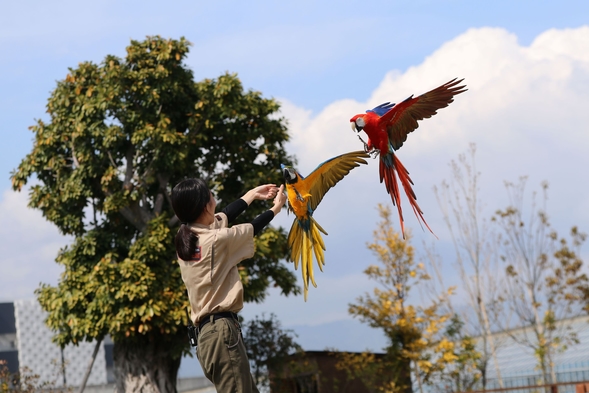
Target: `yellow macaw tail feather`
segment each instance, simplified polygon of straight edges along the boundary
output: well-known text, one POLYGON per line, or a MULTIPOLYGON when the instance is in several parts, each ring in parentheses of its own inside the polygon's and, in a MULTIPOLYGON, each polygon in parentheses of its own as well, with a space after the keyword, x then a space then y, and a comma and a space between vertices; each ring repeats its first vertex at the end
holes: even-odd
POLYGON ((308 280, 309 282, 308 275, 308 252, 307 252, 310 248, 308 235, 303 230, 302 245, 302 253, 301 268, 303 280, 304 287, 305 293, 308 289, 308 280))
POLYGON ((298 270, 298 266, 301 255, 302 245, 302 240, 303 236, 302 229, 299 224, 297 219, 295 219, 289 233, 287 242, 290 250, 291 251, 290 256, 291 261, 293 261, 295 265, 295 270, 298 270))
POLYGON ((317 263, 321 271, 323 271, 323 265, 325 264, 324 257, 324 252, 326 249, 324 242, 320 233, 320 231, 327 235, 326 231, 311 217, 311 231, 313 242, 313 249, 317 263))
POLYGON ((313 256, 312 258, 314 245, 311 237, 307 237, 305 243, 306 263, 307 276, 306 277, 306 285, 308 289, 309 283, 309 279, 315 288, 317 286, 314 278, 313 263, 313 256))
POLYGON ((288 244, 290 251, 290 258, 294 263, 297 271, 300 261, 303 284, 304 296, 306 302, 309 286, 309 281, 315 287, 317 287, 314 275, 313 259, 315 259, 319 268, 322 272, 325 264, 324 252, 326 249, 321 233, 327 235, 327 233, 311 216, 304 220, 295 219, 288 236, 288 244))
MULTIPOLYGON (((317 229, 323 233, 323 234, 328 235, 328 234, 317 222, 313 217, 310 217, 312 223, 316 228, 317 229)), ((319 236, 321 239, 320 235, 319 236)))

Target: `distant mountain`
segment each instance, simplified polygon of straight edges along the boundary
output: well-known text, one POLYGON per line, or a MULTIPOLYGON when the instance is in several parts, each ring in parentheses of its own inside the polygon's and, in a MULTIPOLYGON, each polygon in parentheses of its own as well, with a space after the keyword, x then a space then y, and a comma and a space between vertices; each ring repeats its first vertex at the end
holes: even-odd
POLYGON ((386 338, 381 330, 373 328, 356 320, 349 319, 313 326, 304 325, 292 326, 287 327, 295 332, 298 336, 295 341, 301 345, 305 351, 322 351, 328 349, 332 349, 340 351, 361 352, 368 349, 374 352, 383 352, 383 348, 388 344, 386 338))

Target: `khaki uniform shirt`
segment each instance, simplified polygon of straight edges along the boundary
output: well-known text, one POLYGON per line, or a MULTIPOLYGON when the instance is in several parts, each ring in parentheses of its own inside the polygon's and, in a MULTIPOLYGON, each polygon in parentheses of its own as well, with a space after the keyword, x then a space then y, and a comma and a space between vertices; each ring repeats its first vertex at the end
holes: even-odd
POLYGON ((187 288, 191 307, 191 318, 195 324, 200 323, 203 317, 209 314, 229 311, 237 313, 243 308, 243 288, 236 264, 246 259, 254 256, 254 230, 251 224, 241 224, 228 227, 227 216, 223 213, 217 213, 214 223, 209 226, 197 224, 190 225, 190 229, 200 237, 197 244, 201 249, 201 255, 200 259, 188 261, 178 259, 181 270, 182 278, 187 288))

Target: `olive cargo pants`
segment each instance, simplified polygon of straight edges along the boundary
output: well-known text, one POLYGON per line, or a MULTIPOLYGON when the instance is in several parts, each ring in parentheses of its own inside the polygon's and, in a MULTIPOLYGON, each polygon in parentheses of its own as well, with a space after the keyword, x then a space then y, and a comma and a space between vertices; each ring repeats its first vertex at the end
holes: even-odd
POLYGON ((212 382, 219 393, 259 393, 251 374, 250 367, 238 322, 230 318, 221 318, 205 324, 200 330, 197 341, 197 356, 205 376, 212 382))

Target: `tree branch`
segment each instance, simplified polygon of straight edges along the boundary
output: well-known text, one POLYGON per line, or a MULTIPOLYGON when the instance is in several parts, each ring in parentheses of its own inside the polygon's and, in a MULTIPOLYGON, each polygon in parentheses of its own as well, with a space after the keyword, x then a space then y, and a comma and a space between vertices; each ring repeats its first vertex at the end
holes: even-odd
POLYGON ((169 176, 167 173, 166 175, 159 173, 157 177, 159 184, 159 192, 156 197, 154 205, 154 209, 153 213, 157 216, 160 214, 163 208, 164 199, 167 194, 167 187, 169 180, 169 176))
POLYGON ((124 218, 143 234, 145 233, 146 225, 146 221, 142 220, 142 215, 141 208, 135 204, 130 206, 120 208, 119 211, 124 218))
POLYGON ((133 163, 134 153, 135 150, 133 146, 130 146, 126 153, 126 165, 125 176, 123 184, 123 188, 130 191, 132 187, 132 186, 131 182, 133 177, 134 171, 133 163))
POLYGON ((80 166, 79 162, 76 157, 75 154, 74 141, 73 139, 71 144, 72 154, 72 159, 75 166, 75 168, 79 168, 80 166))

